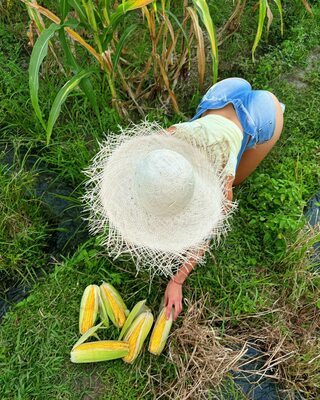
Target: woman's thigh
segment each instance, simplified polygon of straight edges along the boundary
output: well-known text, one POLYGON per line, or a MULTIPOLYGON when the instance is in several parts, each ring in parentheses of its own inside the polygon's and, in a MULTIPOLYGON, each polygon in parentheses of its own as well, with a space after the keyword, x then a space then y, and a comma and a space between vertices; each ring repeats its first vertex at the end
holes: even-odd
POLYGON ((264 143, 256 146, 245 151, 242 156, 237 170, 234 185, 237 185, 244 181, 258 166, 271 150, 280 137, 283 127, 283 112, 280 104, 278 100, 275 95, 270 92, 272 96, 275 103, 276 109, 276 121, 274 133, 271 139, 264 143))

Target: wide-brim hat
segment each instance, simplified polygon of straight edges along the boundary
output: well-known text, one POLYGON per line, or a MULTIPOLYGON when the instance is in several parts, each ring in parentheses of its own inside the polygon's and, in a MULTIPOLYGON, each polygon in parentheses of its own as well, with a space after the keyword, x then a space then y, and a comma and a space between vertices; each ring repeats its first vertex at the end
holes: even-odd
POLYGON ((172 275, 181 265, 192 257, 199 263, 204 259, 198 252, 213 238, 217 243, 228 228, 228 217, 234 208, 235 204, 227 200, 225 190, 225 178, 224 165, 226 161, 226 143, 220 142, 208 149, 200 138, 194 138, 190 135, 179 137, 179 124, 174 135, 170 134, 156 123, 144 122, 121 130, 119 134, 109 133, 100 145, 100 149, 84 172, 88 179, 85 184, 85 194, 83 198, 88 215, 89 231, 94 234, 100 234, 102 244, 110 255, 115 256, 129 252, 134 258, 137 269, 147 269, 153 274, 172 275))

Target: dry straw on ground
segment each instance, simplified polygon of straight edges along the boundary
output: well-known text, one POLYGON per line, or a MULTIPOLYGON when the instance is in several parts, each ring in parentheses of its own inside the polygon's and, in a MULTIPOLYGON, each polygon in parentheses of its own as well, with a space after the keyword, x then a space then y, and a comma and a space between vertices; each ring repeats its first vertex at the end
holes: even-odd
POLYGON ((237 325, 229 324, 229 319, 220 318, 206 307, 209 296, 207 295, 196 301, 188 301, 185 315, 181 327, 173 331, 169 340, 168 362, 175 366, 175 379, 169 379, 161 372, 153 375, 149 370, 147 373, 149 377, 148 388, 152 388, 156 399, 200 400, 209 398, 216 399, 223 398, 215 391, 229 372, 240 372, 244 378, 254 375, 257 385, 264 378, 269 378, 281 383, 286 392, 286 398, 290 399, 290 395, 296 389, 311 399, 316 399, 317 384, 319 386, 319 361, 316 356, 313 360, 308 354, 320 354, 320 344, 317 333, 320 327, 320 318, 315 309, 307 308, 293 312, 276 302, 272 309, 253 315, 240 316, 237 325), (225 333, 222 339, 218 332, 223 320, 225 324, 225 333), (266 322, 271 314, 276 322, 272 325, 266 322), (255 349, 254 356, 249 356, 245 353, 250 349, 255 349), (254 370, 247 367, 255 365, 254 370), (297 318, 299 322, 295 323, 297 318))

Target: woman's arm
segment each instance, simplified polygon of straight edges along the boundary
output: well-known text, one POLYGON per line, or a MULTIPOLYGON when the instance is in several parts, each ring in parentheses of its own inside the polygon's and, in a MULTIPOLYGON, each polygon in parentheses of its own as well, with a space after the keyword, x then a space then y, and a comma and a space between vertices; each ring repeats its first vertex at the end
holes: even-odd
MULTIPOLYGON (((167 320, 170 316, 173 305, 174 307, 174 319, 175 321, 182 310, 182 288, 183 284, 191 272, 196 266, 197 262, 195 257, 191 257, 187 262, 182 265, 176 274, 172 277, 167 286, 165 293, 165 302, 164 304, 167 308, 167 320)), ((207 244, 206 246, 198 251, 198 256, 202 257, 207 249, 208 249, 209 245, 207 244)))
MULTIPOLYGON (((167 310, 166 314, 168 319, 171 313, 172 307, 174 307, 174 319, 175 321, 182 310, 182 288, 183 284, 191 272, 197 265, 196 258, 190 258, 187 262, 183 264, 175 275, 171 279, 168 283, 165 293, 164 305, 166 306, 167 310)), ((229 201, 232 201, 233 197, 232 185, 234 181, 234 177, 230 175, 226 179, 225 187, 226 191, 226 196, 229 201)), ((198 256, 202 257, 207 249, 208 249, 209 245, 208 244, 202 249, 198 251, 198 256)), ((176 128, 172 126, 166 129, 169 133, 173 134, 176 128)))

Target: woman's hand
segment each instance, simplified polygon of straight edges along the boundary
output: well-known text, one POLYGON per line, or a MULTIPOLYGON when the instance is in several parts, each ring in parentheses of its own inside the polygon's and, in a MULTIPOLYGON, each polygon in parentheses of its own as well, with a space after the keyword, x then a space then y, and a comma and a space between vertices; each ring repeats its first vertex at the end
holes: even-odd
POLYGON ((164 305, 165 305, 167 309, 166 314, 167 319, 169 319, 173 305, 174 307, 174 318, 173 316, 174 321, 175 321, 182 310, 182 284, 177 283, 172 280, 170 280, 167 286, 165 293, 165 301, 164 305))

